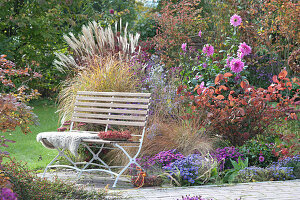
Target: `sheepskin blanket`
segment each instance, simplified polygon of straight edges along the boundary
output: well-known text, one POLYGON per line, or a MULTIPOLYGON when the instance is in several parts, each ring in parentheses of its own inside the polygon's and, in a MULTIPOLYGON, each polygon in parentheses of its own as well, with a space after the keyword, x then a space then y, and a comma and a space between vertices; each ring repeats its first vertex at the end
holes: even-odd
POLYGON ((40 142, 47 148, 53 149, 57 148, 66 149, 70 150, 71 153, 77 157, 78 156, 78 152, 77 152, 82 139, 99 139, 98 135, 87 132, 81 131, 79 132, 43 132, 38 134, 36 138, 38 142, 40 142))

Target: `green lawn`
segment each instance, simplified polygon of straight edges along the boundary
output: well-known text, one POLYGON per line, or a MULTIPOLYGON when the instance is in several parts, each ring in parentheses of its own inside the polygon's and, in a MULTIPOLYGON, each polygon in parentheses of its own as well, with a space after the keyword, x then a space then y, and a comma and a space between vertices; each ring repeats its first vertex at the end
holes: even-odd
POLYGON ((32 133, 28 133, 27 135, 23 134, 21 131, 17 130, 13 132, 8 135, 5 133, 6 138, 16 141, 16 143, 7 143, 10 147, 3 149, 9 152, 11 157, 15 157, 18 160, 26 162, 30 169, 42 169, 57 155, 57 151, 45 148, 42 144, 36 141, 36 135, 41 132, 48 131, 55 131, 59 125, 58 122, 58 115, 56 112, 55 114, 56 108, 54 105, 37 102, 33 105, 34 109, 34 113, 38 115, 40 126, 31 126, 32 133))

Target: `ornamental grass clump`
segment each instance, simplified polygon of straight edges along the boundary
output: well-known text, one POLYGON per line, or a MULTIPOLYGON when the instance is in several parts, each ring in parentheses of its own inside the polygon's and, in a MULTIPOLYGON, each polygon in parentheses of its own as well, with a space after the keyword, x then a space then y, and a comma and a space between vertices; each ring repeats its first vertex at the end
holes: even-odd
POLYGON ((146 135, 142 150, 142 155, 146 155, 153 156, 159 152, 171 149, 175 149, 179 152, 186 156, 190 154, 202 152, 200 153, 205 154, 213 149, 213 143, 218 139, 210 136, 206 133, 204 128, 201 128, 198 120, 187 120, 179 118, 178 115, 173 118, 168 118, 168 122, 160 116, 160 117, 153 116, 149 124, 153 124, 149 128, 146 135))
POLYGON ((131 92, 136 91, 136 87, 139 79, 135 76, 128 63, 119 59, 115 57, 111 56, 112 57, 106 57, 99 59, 97 63, 93 66, 91 66, 75 76, 68 79, 63 83, 62 88, 59 94, 59 105, 58 105, 60 116, 64 122, 70 119, 73 111, 76 95, 78 91, 88 91, 111 92, 131 92))
POLYGON ((127 23, 123 30, 122 23, 115 23, 114 31, 111 26, 104 28, 99 24, 94 21, 85 26, 85 24, 82 28, 82 33, 76 38, 72 32, 67 35, 63 35, 65 40, 69 46, 70 50, 70 54, 56 53, 57 58, 54 62, 54 64, 58 69, 62 71, 66 71, 75 72, 82 71, 89 68, 90 66, 94 66, 98 63, 98 59, 101 58, 113 56, 118 55, 118 59, 127 61, 129 60, 129 56, 136 52, 136 50, 138 47, 139 34, 137 32, 135 35, 127 33, 127 23))
POLYGON ((61 84, 62 89, 59 94, 59 112, 62 122, 70 119, 74 104, 76 92, 81 90, 111 92, 130 92, 135 91, 135 87, 138 85, 136 81, 137 79, 129 63, 130 56, 138 53, 139 49, 138 46, 139 34, 132 35, 127 32, 127 24, 123 30, 121 21, 115 24, 114 30, 109 26, 105 28, 101 27, 97 22, 91 22, 86 26, 82 26, 82 33, 76 38, 71 32, 69 35, 65 35, 64 38, 69 46, 70 51, 69 54, 60 53, 56 53, 57 58, 54 62, 54 64, 59 70, 69 74, 68 79, 61 84))
POLYGON ((217 166, 217 162, 215 162, 212 158, 208 158, 200 155, 201 154, 192 154, 183 159, 177 160, 168 166, 163 167, 164 170, 166 170, 166 175, 171 179, 171 183, 172 183, 178 186, 195 185, 201 185, 206 183, 209 182, 211 177, 214 176, 217 172, 216 168, 217 166))

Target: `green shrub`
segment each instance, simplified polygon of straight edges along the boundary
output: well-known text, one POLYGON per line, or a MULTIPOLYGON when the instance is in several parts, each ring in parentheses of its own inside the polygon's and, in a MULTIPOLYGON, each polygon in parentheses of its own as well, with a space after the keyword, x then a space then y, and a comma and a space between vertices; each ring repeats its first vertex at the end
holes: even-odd
POLYGON ((18 194, 18 199, 23 200, 29 200, 27 199, 35 200, 39 200, 43 199, 47 200, 52 199, 104 199, 105 195, 104 191, 98 192, 89 192, 70 183, 66 183, 56 178, 52 181, 48 181, 47 179, 38 177, 31 171, 28 170, 27 166, 20 162, 14 159, 10 159, 10 161, 2 165, 2 169, 5 176, 9 177, 10 181, 13 186, 12 188, 14 192, 18 194))
POLYGON ((262 141, 259 139, 253 139, 248 141, 245 144, 239 148, 242 154, 249 159, 249 165, 252 166, 262 167, 266 167, 275 162, 278 160, 278 157, 274 155, 273 151, 275 147, 275 144, 262 141))

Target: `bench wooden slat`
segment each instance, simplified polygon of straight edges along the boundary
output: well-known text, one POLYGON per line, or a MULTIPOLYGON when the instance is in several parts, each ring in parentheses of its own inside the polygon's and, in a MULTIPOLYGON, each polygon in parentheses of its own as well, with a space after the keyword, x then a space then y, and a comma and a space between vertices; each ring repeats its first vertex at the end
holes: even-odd
POLYGON ((124 98, 116 97, 118 98, 104 97, 91 97, 83 96, 79 96, 75 98, 78 100, 89 101, 96 101, 113 102, 129 102, 133 103, 131 102, 138 103, 149 103, 150 100, 149 99, 135 98, 124 98))
POLYGON ((76 118, 72 117, 71 121, 76 122, 91 123, 98 124, 102 124, 107 125, 105 124, 111 125, 115 125, 132 126, 138 126, 142 127, 146 125, 144 124, 147 122, 140 122, 124 121, 108 120, 102 120, 92 119, 76 118))
POLYGON ((77 94, 80 95, 87 95, 104 96, 120 96, 127 97, 125 96, 132 97, 145 97, 149 98, 151 95, 151 93, 134 93, 118 92, 102 92, 86 91, 78 91, 77 94))
POLYGON ((98 144, 105 143, 141 143, 138 141, 113 141, 98 139, 83 139, 82 142, 89 143, 94 143, 98 144))
POLYGON ((118 108, 128 108, 143 109, 147 109, 148 107, 148 105, 138 104, 125 104, 109 103, 99 103, 83 102, 75 102, 75 106, 80 106, 97 107, 101 107, 118 108))
POLYGON ((121 120, 123 119, 127 120, 144 121, 146 120, 146 116, 140 116, 124 115, 116 115, 102 114, 98 114, 82 113, 75 113, 74 112, 73 117, 93 118, 100 119, 117 119, 121 120))
POLYGON ((85 107, 76 107, 75 106, 74 111, 91 112, 106 113, 111 113, 128 114, 134 114, 145 115, 147 114, 147 110, 135 110, 119 109, 111 109, 101 108, 97 108, 91 107, 93 108, 85 107))

